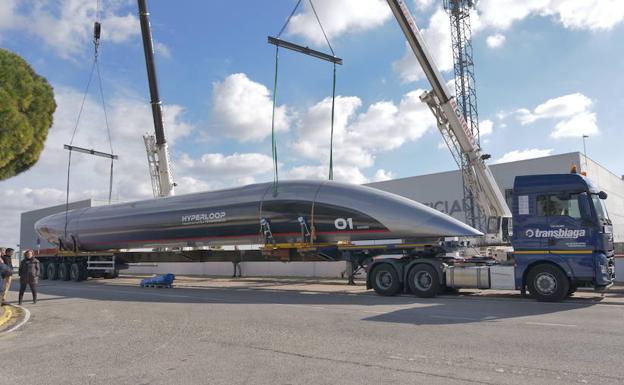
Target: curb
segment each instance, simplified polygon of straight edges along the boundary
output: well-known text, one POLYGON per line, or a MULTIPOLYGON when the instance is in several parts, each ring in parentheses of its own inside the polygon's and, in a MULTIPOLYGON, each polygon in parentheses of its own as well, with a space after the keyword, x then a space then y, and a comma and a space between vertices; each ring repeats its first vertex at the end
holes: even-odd
POLYGON ((1 316, 0 314, 0 327, 1 327, 5 324, 11 319, 13 315, 13 311, 11 306, 2 306, 3 312, 1 316))

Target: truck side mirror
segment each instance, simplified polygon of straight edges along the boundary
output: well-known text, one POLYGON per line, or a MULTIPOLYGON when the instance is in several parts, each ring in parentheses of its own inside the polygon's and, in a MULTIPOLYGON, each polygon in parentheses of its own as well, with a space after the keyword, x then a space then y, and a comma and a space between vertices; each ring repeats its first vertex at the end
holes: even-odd
POLYGON ((503 217, 502 220, 502 228, 503 240, 506 241, 510 240, 513 235, 513 231, 512 218, 503 217))
POLYGON ((598 197, 602 200, 603 200, 607 199, 608 195, 606 192, 602 191, 601 191, 598 193, 598 197))

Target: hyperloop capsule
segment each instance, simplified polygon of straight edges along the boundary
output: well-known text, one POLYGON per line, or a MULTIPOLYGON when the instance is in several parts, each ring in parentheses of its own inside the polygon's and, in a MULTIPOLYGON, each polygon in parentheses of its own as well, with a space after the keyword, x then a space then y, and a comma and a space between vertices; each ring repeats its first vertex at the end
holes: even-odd
POLYGON ((275 194, 273 183, 264 183, 223 190, 72 210, 43 218, 34 225, 39 236, 65 249, 89 251, 177 246, 205 246, 302 242, 306 239, 321 243, 345 241, 395 239, 429 239, 450 236, 481 236, 481 232, 447 215, 422 204, 394 194, 364 186, 328 181, 281 181, 275 194))

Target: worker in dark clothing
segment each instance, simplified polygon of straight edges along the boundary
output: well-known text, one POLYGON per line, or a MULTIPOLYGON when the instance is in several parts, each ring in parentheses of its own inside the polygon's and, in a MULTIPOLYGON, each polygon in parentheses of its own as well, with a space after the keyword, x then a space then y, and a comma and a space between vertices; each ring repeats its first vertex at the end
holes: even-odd
POLYGON ((1 297, 1 302, 3 305, 6 304, 7 295, 10 288, 12 277, 13 268, 12 263, 12 258, 14 253, 14 249, 10 248, 5 249, 7 250, 3 250, 0 263, 3 263, 6 267, 4 274, 6 276, 2 276, 1 297))
POLYGON ((37 297, 36 287, 38 283, 40 269, 40 265, 38 259, 34 258, 34 254, 32 250, 27 250, 24 255, 24 258, 21 262, 19 268, 20 285, 19 296, 19 303, 21 306, 24 293, 27 285, 30 286, 33 298, 33 303, 36 303, 37 297))

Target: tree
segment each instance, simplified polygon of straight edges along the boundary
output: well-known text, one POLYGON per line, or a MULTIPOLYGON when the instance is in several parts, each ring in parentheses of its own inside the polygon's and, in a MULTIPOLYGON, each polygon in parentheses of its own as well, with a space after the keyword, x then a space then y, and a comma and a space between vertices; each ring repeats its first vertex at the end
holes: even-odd
POLYGON ((35 164, 38 160, 53 121, 53 114, 56 108, 53 91, 46 79, 36 74, 27 62, 19 56, 6 50, 0 48, 0 180, 5 180, 27 170, 35 164))

